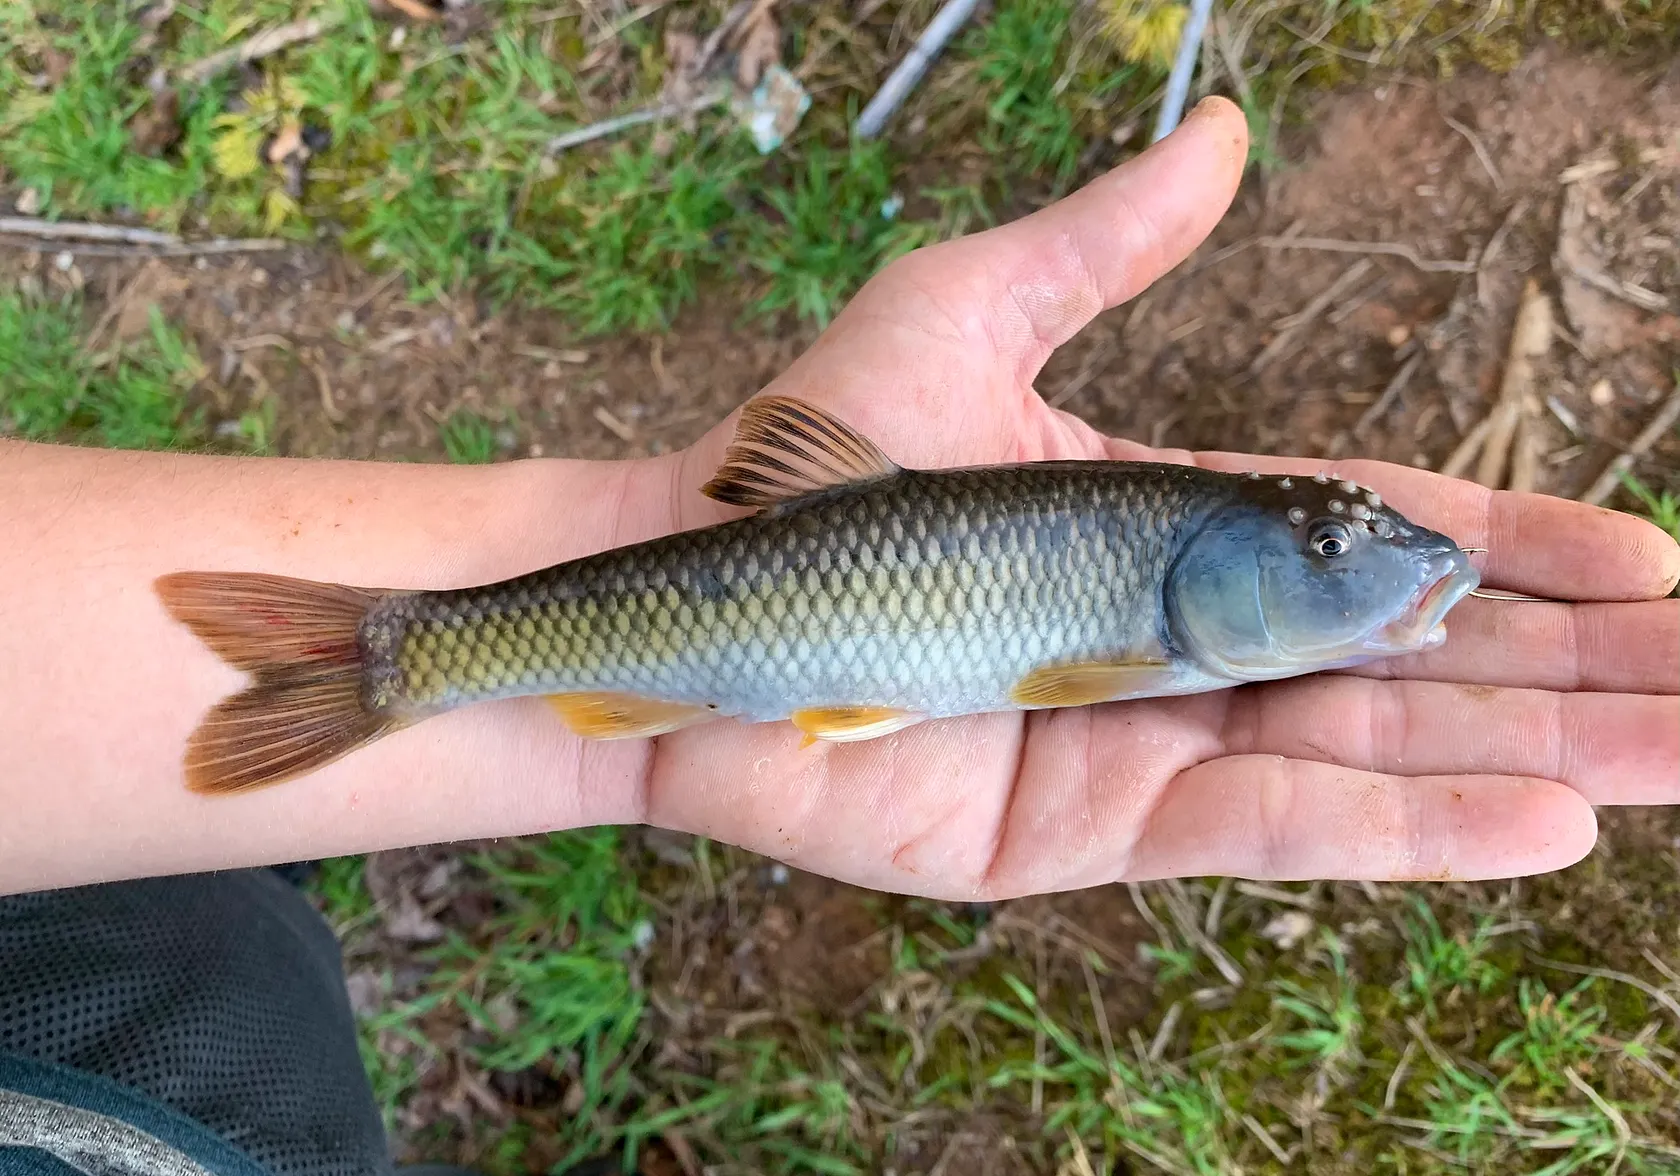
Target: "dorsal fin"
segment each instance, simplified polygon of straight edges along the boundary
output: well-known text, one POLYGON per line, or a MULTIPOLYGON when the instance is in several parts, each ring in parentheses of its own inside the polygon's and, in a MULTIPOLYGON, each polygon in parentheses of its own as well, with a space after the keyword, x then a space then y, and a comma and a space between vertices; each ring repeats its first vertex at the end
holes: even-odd
POLYGON ((901 469, 873 443, 848 425, 807 403, 787 397, 767 396, 750 401, 744 409, 734 437, 716 474, 701 490, 709 497, 729 504, 763 507, 793 499, 816 491, 892 475, 901 469))

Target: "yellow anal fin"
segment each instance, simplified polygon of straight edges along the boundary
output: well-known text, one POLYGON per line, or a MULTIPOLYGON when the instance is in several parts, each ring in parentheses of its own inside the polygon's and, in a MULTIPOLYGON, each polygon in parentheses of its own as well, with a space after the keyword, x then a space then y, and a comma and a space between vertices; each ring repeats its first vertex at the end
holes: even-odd
POLYGON ((793 724, 807 735, 801 747, 808 747, 819 739, 835 742, 859 741, 882 737, 923 721, 925 716, 896 708, 876 706, 837 706, 795 710, 790 717, 793 724))
POLYGON ((601 692, 578 692, 547 695, 544 700, 558 712, 574 733, 584 738, 603 739, 645 738, 668 733, 716 717, 716 712, 708 707, 661 701, 623 693, 601 692))
POLYGON ((1011 697, 1019 705, 1033 707, 1073 707, 1100 703, 1148 692, 1171 681, 1174 674, 1169 662, 1158 659, 1141 659, 1133 662, 1094 662, 1042 667, 1027 674, 1011 691, 1011 697))

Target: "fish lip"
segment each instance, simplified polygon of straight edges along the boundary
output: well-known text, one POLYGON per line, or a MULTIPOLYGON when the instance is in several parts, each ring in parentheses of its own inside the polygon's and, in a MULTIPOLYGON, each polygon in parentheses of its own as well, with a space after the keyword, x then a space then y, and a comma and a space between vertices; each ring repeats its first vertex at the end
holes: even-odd
POLYGON ((1373 649, 1399 651, 1425 649, 1440 644, 1445 638, 1443 619, 1452 608, 1479 584, 1480 577, 1462 553, 1455 549, 1445 554, 1438 572, 1412 597, 1403 613, 1386 624, 1375 633, 1370 645, 1373 649))

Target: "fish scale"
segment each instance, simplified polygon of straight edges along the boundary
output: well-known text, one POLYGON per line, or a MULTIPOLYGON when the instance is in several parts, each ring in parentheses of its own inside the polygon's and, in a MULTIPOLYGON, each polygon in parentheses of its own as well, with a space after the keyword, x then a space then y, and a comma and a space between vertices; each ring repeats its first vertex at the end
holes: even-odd
POLYGON ((786 717, 796 707, 842 704, 900 707, 932 716, 1008 706, 1010 689, 1038 665, 1161 651, 1164 626, 1159 586, 1190 516, 1219 504, 1195 471, 1182 467, 1119 472, 1111 463, 1048 463, 1004 470, 904 471, 880 482, 828 491, 787 508, 578 560, 500 586, 393 597, 370 612, 362 633, 374 657, 372 706, 425 712, 510 695, 595 690, 654 696, 760 720, 786 717))

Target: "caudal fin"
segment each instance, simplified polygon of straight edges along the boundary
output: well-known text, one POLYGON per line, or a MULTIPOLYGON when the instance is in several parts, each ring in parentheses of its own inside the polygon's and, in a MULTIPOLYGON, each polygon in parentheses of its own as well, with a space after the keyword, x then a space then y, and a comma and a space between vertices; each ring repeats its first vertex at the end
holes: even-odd
POLYGON ((365 709, 362 698, 363 658, 357 629, 377 595, 361 589, 260 574, 217 573, 176 573, 159 578, 154 585, 167 610, 231 665, 254 675, 253 684, 214 707, 190 738, 185 757, 186 784, 196 793, 231 794, 279 783, 318 769, 398 728, 402 720, 365 709))

